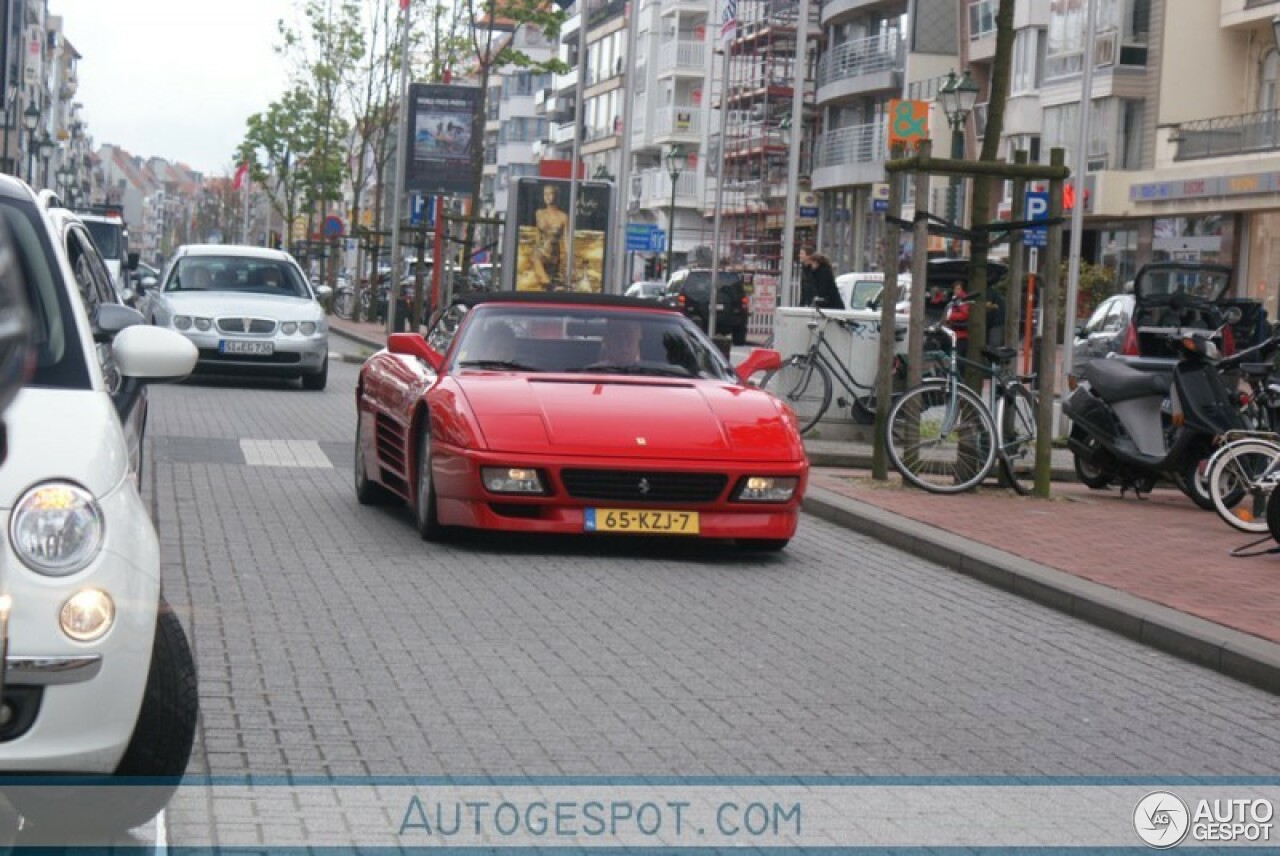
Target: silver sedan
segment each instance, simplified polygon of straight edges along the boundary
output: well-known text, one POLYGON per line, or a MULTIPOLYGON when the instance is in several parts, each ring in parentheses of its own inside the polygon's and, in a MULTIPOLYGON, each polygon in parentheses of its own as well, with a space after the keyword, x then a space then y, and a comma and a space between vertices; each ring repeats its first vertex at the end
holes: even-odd
POLYGON ((176 251, 159 286, 145 294, 145 312, 153 324, 170 327, 188 337, 199 349, 197 371, 301 378, 305 389, 320 390, 326 385, 328 358, 328 327, 324 311, 313 288, 292 257, 280 251, 256 247, 217 245, 187 245, 176 251))

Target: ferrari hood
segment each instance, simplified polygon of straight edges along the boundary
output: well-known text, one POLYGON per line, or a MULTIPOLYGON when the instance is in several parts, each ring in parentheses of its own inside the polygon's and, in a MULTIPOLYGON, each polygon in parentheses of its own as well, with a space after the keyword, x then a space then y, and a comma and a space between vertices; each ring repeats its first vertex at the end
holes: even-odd
POLYGON ((689 382, 643 379, 603 379, 536 377, 490 374, 476 374, 456 377, 490 450, 506 452, 691 459, 730 455, 736 460, 793 461, 803 457, 803 449, 791 423, 784 418, 782 409, 768 393, 721 382, 689 382))

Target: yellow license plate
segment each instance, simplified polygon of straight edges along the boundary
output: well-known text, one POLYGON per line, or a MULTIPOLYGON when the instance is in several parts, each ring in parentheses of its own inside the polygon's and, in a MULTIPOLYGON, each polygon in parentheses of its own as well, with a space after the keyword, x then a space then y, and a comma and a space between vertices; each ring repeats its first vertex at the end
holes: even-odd
POLYGON ((584 512, 584 530, 588 532, 614 532, 695 535, 699 534, 699 517, 698 512, 653 510, 586 508, 584 512))

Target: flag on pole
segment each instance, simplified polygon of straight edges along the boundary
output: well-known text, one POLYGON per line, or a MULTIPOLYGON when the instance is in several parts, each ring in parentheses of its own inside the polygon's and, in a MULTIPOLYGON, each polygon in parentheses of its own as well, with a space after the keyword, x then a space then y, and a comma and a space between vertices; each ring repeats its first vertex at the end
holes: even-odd
POLYGON ((242 184, 248 172, 249 166, 247 162, 242 162, 237 168, 234 176, 233 189, 237 190, 241 189, 242 184))
POLYGON ((722 42, 726 43, 730 41, 736 33, 736 16, 737 0, 724 0, 722 15, 721 31, 720 35, 722 42))

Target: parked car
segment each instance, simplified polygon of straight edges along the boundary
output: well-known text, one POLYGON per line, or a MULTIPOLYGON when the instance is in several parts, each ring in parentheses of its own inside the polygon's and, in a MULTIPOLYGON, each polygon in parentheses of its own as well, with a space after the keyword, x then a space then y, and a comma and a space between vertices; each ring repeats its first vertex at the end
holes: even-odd
POLYGON ((629 532, 733 539, 749 549, 781 550, 795 532, 808 466, 792 412, 771 395, 744 382, 752 373, 781 366, 776 351, 755 350, 735 371, 702 332, 680 313, 650 301, 586 294, 511 292, 467 297, 447 308, 427 335, 397 334, 362 366, 357 384, 355 491, 360 502, 404 501, 413 508, 416 527, 426 540, 440 539, 450 527, 553 533, 629 532))
MULTIPOLYGON (((717 271, 716 331, 729 333, 735 346, 745 344, 750 311, 750 299, 742 274, 734 271, 717 271)), ((708 330, 711 270, 707 269, 682 269, 673 273, 667 284, 662 301, 681 310, 703 330, 708 330)))
POLYGON ((1074 332, 1073 349, 1073 374, 1089 361, 1111 355, 1175 359, 1177 355, 1170 350, 1170 335, 1179 331, 1225 328, 1218 344, 1224 356, 1257 343, 1268 334, 1265 312, 1258 301, 1227 298, 1233 269, 1223 265, 1195 262, 1157 262, 1143 266, 1135 276, 1131 292, 1112 296, 1104 300, 1074 332))
POLYGON ((666 283, 659 281, 639 281, 631 284, 626 290, 624 296, 648 300, 660 300, 666 290, 666 283))
POLYGON ((159 288, 146 291, 145 314, 153 324, 170 327, 188 337, 200 349, 197 371, 301 378, 304 390, 322 390, 326 386, 328 362, 328 323, 320 301, 330 296, 328 286, 313 287, 294 259, 282 251, 258 247, 207 244, 181 246, 175 253, 159 288))
POLYGON ((0 471, 0 511, 7 525, 2 558, 5 604, 0 610, 0 638, 7 639, 2 686, 4 716, 0 718, 0 769, 5 797, 33 827, 124 829, 146 822, 164 806, 188 764, 198 713, 195 666, 181 623, 162 597, 158 537, 138 489, 141 431, 122 426, 146 384, 183 378, 198 359, 193 345, 175 331, 148 326, 139 312, 120 303, 105 264, 79 219, 10 176, 0 176, 0 227, 13 253, 0 252, 0 266, 11 256, 22 270, 31 322, 31 377, 5 414, 9 453, 0 471), (88 776, 149 777, 148 787, 101 787, 69 793, 66 788, 24 786, 23 774, 88 776))

